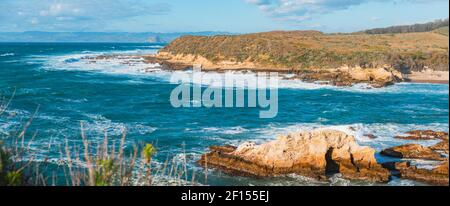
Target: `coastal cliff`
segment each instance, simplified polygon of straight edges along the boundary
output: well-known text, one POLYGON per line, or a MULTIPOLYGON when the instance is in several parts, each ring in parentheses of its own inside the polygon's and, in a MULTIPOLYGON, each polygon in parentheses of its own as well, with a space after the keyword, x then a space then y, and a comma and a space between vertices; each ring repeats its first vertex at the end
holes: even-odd
POLYGON ((276 31, 270 32, 240 35, 225 35, 205 37, 199 36, 186 36, 178 38, 162 49, 156 55, 147 57, 148 62, 158 61, 173 69, 183 69, 197 65, 201 65, 203 70, 208 71, 242 70, 283 72, 297 74, 297 79, 316 81, 329 81, 336 86, 363 82, 383 86, 406 80, 410 77, 416 77, 418 71, 444 72, 443 80, 449 80, 445 76, 448 72, 448 48, 449 40, 448 36, 435 32, 369 35, 370 34, 326 34, 316 31, 276 31), (373 75, 373 70, 386 70, 380 79, 373 75), (363 78, 352 78, 356 75, 363 78), (364 72, 369 74, 360 75, 364 72))

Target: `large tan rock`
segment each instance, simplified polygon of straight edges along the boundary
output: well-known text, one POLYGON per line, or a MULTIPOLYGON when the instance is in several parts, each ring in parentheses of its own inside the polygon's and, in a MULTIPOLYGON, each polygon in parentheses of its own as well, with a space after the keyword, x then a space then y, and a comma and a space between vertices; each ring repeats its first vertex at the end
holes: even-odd
POLYGON ((393 84, 397 82, 403 81, 404 79, 401 73, 387 65, 381 67, 371 68, 363 68, 359 66, 351 67, 345 66, 338 69, 337 71, 342 72, 348 75, 351 80, 350 81, 354 83, 363 82, 371 84, 374 87, 382 87, 393 84))
POLYGON ((382 155, 400 158, 425 159, 423 160, 444 160, 444 158, 437 152, 427 147, 421 146, 423 145, 413 144, 407 144, 386 149, 381 152, 382 155))
POLYGON ((390 172, 378 164, 374 156, 375 150, 369 147, 359 146, 356 142, 354 137, 343 132, 332 130, 316 130, 311 132, 307 132, 293 133, 286 136, 281 136, 276 140, 259 145, 252 143, 245 143, 236 148, 228 147, 221 149, 214 147, 210 153, 203 155, 199 163, 204 166, 215 167, 234 174, 257 176, 276 176, 290 174, 292 173, 321 179, 325 178, 328 174, 341 173, 344 178, 351 179, 385 182, 389 180, 390 172))
POLYGON ((367 81, 384 82, 388 82, 392 81, 403 80, 402 74, 399 72, 386 66, 385 67, 375 68, 362 68, 360 67, 348 68, 347 71, 353 79, 361 81, 367 81))

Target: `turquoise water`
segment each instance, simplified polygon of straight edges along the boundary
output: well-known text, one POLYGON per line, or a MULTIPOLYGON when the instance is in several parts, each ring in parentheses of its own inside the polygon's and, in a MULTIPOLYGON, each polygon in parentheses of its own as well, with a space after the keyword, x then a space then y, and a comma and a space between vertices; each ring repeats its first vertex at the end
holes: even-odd
MULTIPOLYGON (((164 45, 156 44, 50 44, 2 43, 0 47, 0 96, 8 98, 16 88, 15 96, 7 110, 0 118, 0 135, 5 138, 22 125, 34 112, 39 104, 39 110, 29 129, 28 140, 36 130, 37 134, 32 143, 41 158, 48 156, 56 162, 59 157, 57 145, 64 144, 66 138, 73 144, 80 144, 80 121, 82 122, 90 139, 94 141, 101 141, 105 130, 111 138, 119 141, 122 130, 126 127, 127 133, 126 147, 142 143, 154 143, 159 150, 156 160, 161 163, 168 157, 187 161, 189 170, 204 172, 195 163, 203 152, 207 151, 208 146, 228 144, 236 145, 248 141, 264 142, 291 131, 328 127, 332 127, 354 134, 361 145, 373 146, 376 150, 406 143, 392 138, 412 129, 434 129, 448 132, 449 98, 448 85, 403 83, 380 89, 369 89, 362 85, 346 88, 331 87, 291 80, 282 80, 279 84, 279 108, 278 117, 271 119, 259 119, 260 108, 173 108, 169 102, 170 92, 178 85, 168 82, 172 72, 162 71, 155 65, 148 65, 132 57, 113 58, 94 61, 82 58, 97 56, 103 54, 117 54, 128 55, 154 53, 164 45), (367 138, 363 134, 374 134, 379 137, 374 140, 367 138), (44 150, 49 144, 55 149, 44 150)), ((232 177, 213 170, 209 171, 207 184, 214 185, 300 185, 323 184, 353 184, 337 178, 328 183, 319 183, 297 176, 275 179, 259 179, 232 177)), ((393 180, 390 185, 409 185, 417 183, 405 180, 393 180)), ((419 143, 429 145, 437 142, 429 141, 419 143)), ((378 156, 380 161, 388 161, 384 157, 378 156)))

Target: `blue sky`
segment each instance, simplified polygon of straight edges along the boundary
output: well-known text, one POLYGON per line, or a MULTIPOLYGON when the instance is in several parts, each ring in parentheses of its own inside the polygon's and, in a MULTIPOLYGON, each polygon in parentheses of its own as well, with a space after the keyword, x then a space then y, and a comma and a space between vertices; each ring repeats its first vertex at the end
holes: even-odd
POLYGON ((183 32, 206 31, 223 31, 243 33, 277 30, 305 30, 310 29, 328 32, 350 32, 369 28, 425 22, 449 17, 449 0, 164 0, 21 0, 0 0, 0 31, 79 31, 118 32, 183 32))

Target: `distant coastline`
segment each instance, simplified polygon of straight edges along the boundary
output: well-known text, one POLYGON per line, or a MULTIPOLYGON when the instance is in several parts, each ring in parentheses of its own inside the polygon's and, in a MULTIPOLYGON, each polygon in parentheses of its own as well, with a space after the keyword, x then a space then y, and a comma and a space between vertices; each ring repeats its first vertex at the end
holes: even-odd
POLYGON ((179 37, 187 35, 200 36, 206 36, 226 34, 232 34, 227 32, 214 31, 194 32, 178 32, 170 33, 148 32, 135 33, 125 32, 53 32, 31 31, 25 32, 0 32, 0 43, 9 42, 24 42, 31 43, 29 42, 62 43, 137 43, 168 43, 179 37))

